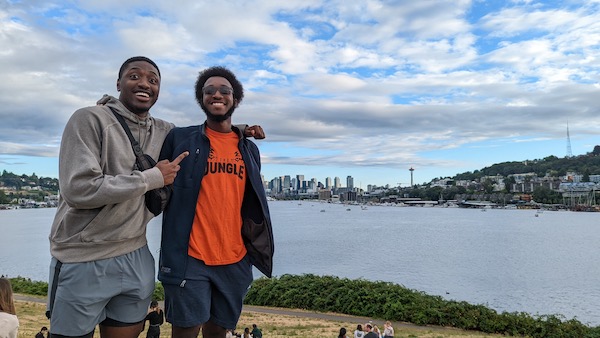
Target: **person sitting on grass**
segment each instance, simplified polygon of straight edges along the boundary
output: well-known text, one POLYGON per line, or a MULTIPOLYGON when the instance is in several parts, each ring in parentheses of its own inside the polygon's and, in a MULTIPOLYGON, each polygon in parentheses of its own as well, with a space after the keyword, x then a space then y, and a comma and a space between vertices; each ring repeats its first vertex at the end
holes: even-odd
POLYGON ((365 326, 365 330, 366 334, 365 334, 364 338, 379 338, 379 335, 375 332, 373 330, 373 325, 370 323, 366 323, 365 326))
POLYGON ((46 334, 48 330, 46 326, 43 326, 40 331, 36 334, 35 338, 45 338, 46 336, 46 334))
POLYGON ((253 338, 262 338, 262 331, 258 328, 256 324, 252 324, 253 328, 251 334, 253 338))

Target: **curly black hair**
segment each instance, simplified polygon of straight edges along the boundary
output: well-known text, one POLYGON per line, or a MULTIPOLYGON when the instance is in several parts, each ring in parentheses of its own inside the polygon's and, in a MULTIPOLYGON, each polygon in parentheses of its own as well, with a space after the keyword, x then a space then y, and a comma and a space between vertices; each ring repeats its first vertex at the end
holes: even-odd
POLYGON ((243 86, 232 72, 228 69, 222 66, 213 66, 202 71, 199 75, 195 85, 195 93, 197 102, 203 107, 203 96, 202 89, 207 80, 212 77, 222 77, 228 80, 232 86, 233 90, 233 96, 239 106, 244 96, 243 86))

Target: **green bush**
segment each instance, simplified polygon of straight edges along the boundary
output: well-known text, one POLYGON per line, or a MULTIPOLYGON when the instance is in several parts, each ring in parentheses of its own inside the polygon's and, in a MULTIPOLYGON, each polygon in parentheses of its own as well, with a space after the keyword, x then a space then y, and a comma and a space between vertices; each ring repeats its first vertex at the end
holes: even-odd
POLYGON ((14 293, 19 293, 40 296, 46 296, 48 291, 48 285, 46 282, 36 281, 32 281, 31 279, 22 277, 16 277, 14 278, 9 278, 14 293))
POLYGON ((306 275, 286 275, 276 278, 262 278, 254 281, 245 299, 246 304, 264 306, 294 308, 323 312, 333 312, 386 320, 410 322, 419 325, 434 325, 449 326, 469 330, 507 335, 551 338, 556 337, 600 337, 600 327, 589 327, 574 319, 566 321, 561 316, 555 315, 533 316, 523 312, 501 313, 482 305, 475 305, 462 301, 445 300, 441 297, 428 295, 419 291, 408 289, 400 285, 386 282, 372 282, 360 279, 356 280, 342 279, 337 277, 306 275))
POLYGON ((164 299, 164 289, 161 283, 160 282, 156 282, 155 287, 153 294, 153 299, 159 301, 165 300, 164 299))

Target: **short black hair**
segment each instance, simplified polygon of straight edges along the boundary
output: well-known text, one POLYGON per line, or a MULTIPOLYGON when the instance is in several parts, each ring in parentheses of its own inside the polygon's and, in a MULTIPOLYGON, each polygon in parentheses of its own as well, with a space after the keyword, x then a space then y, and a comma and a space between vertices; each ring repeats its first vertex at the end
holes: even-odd
POLYGON ((140 61, 144 61, 149 63, 155 67, 157 69, 159 77, 161 76, 160 71, 158 67, 155 62, 148 58, 143 56, 135 56, 126 60, 121 66, 119 70, 118 77, 120 80, 127 65, 133 62, 140 61))
POLYGON ((243 86, 242 85, 233 73, 233 72, 226 68, 222 66, 213 66, 202 71, 199 75, 195 85, 195 93, 197 102, 203 107, 203 96, 202 89, 207 80, 212 77, 222 77, 228 80, 232 86, 233 90, 233 96, 239 106, 244 96, 243 86))

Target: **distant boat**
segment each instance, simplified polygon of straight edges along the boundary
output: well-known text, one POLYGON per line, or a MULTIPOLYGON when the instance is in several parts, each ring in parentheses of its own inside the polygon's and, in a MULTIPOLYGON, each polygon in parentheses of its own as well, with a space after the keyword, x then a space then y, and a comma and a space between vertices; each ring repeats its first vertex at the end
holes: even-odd
POLYGON ((352 209, 351 208, 347 208, 346 211, 351 211, 352 209))
POLYGON ((365 206, 361 206, 362 211, 363 210, 367 210, 367 207, 365 206))
POLYGON ((320 212, 325 212, 325 209, 321 209, 320 212))

